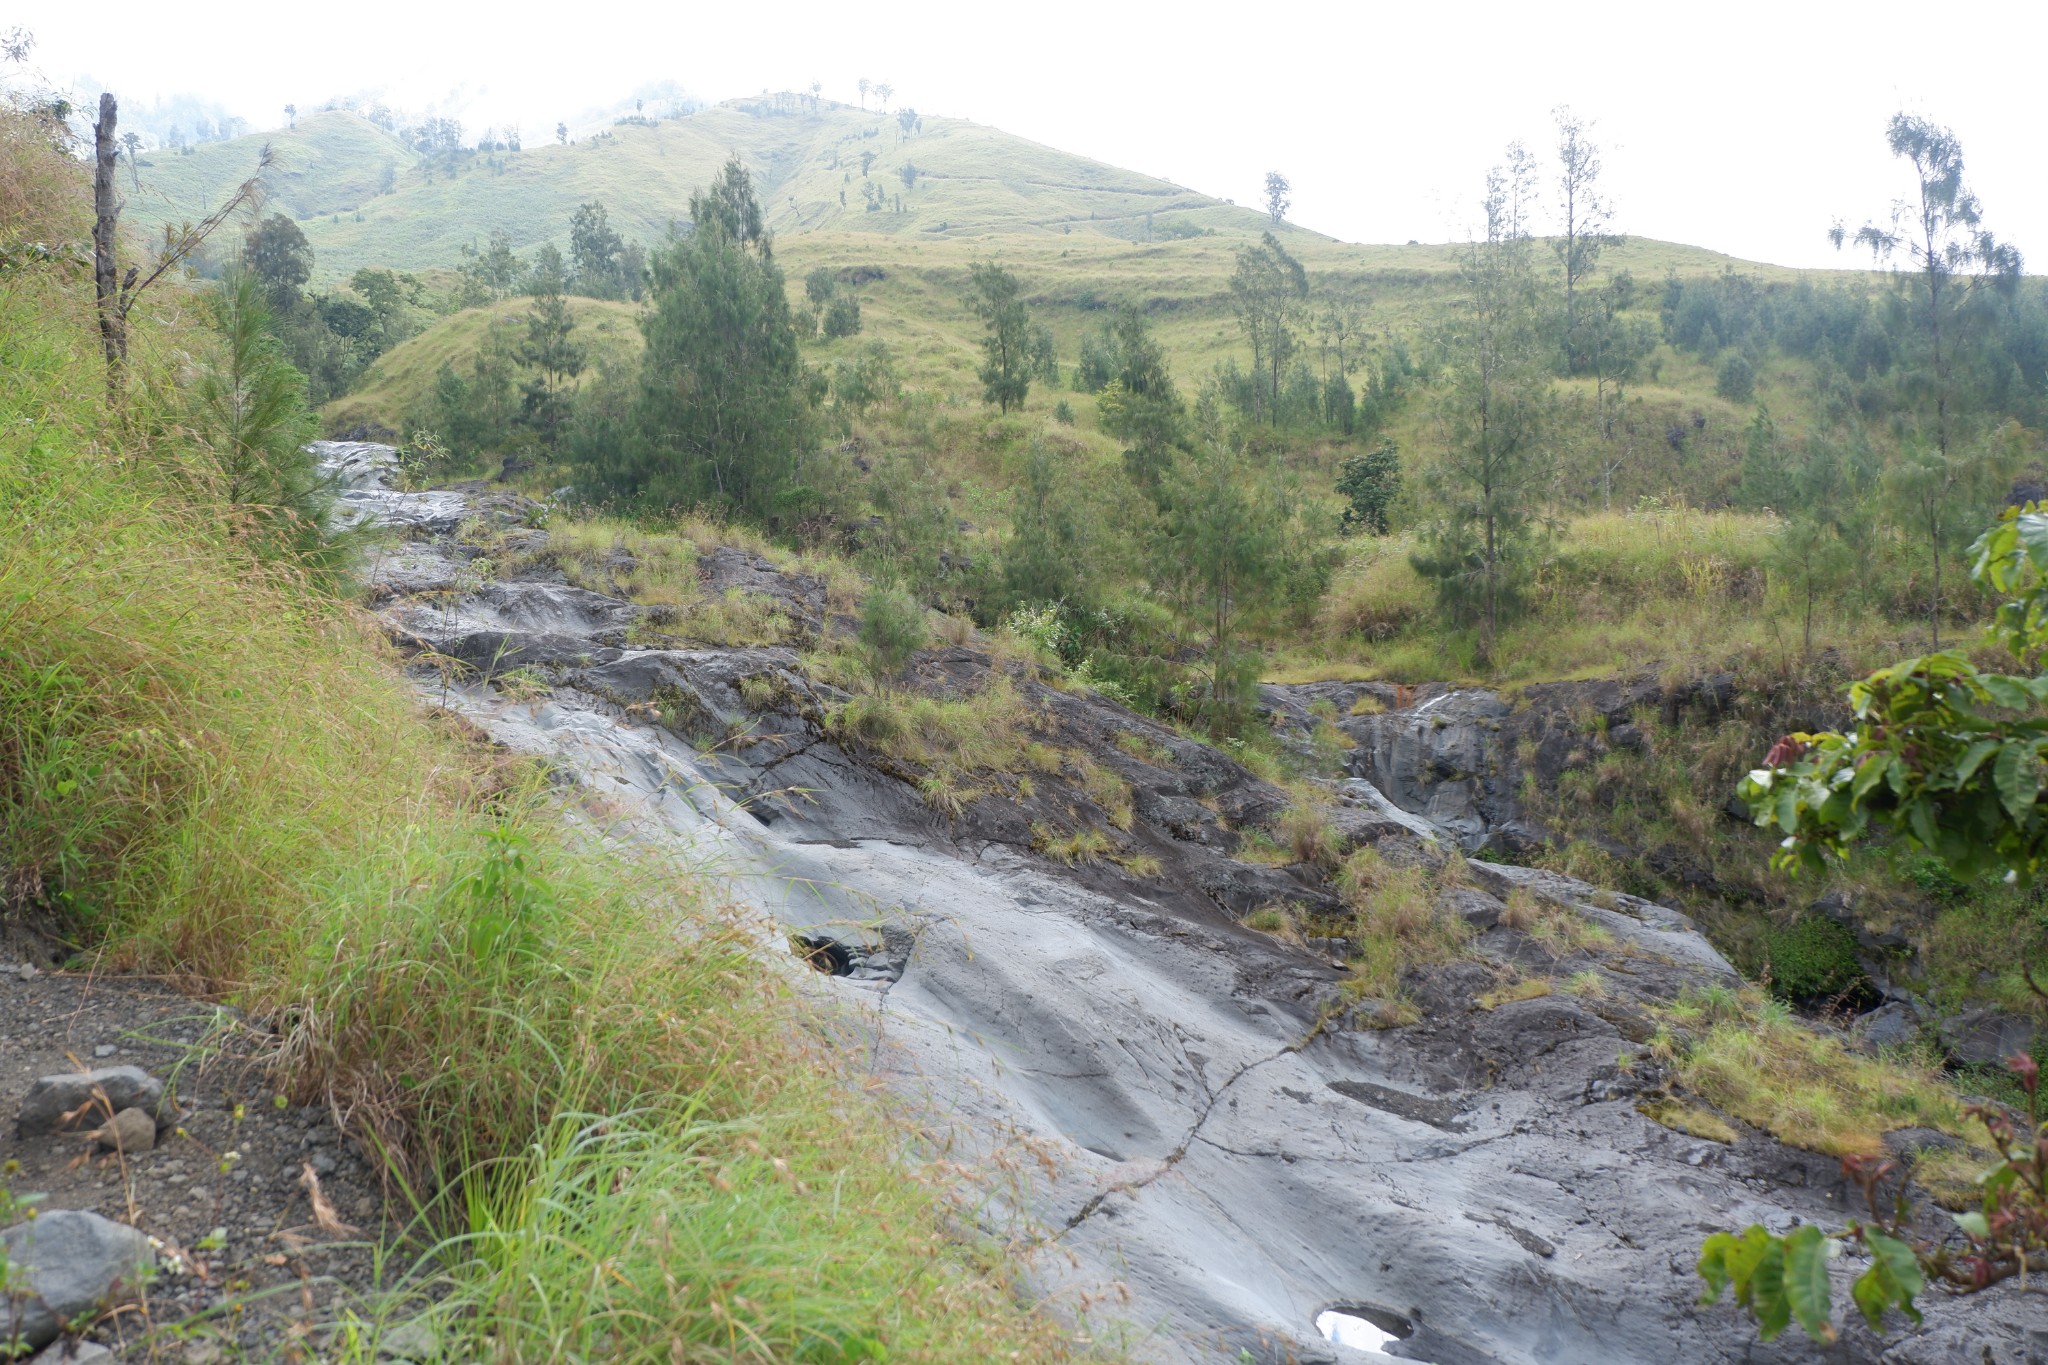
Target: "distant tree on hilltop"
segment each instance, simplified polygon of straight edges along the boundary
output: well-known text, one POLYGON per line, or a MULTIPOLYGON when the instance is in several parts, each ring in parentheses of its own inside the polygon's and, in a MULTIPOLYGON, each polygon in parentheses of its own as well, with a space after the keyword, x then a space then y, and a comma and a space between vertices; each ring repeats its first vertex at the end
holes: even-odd
POLYGON ((1265 178, 1266 209, 1273 223, 1278 224, 1284 221, 1286 213, 1291 204, 1290 194, 1291 185, 1287 177, 1277 171, 1269 171, 1265 178))
POLYGON ((1579 301, 1580 287, 1595 270, 1602 248, 1620 240, 1607 232, 1611 208, 1599 195, 1597 182, 1602 169, 1598 146, 1589 139, 1592 123, 1579 117, 1566 105, 1553 110, 1558 136, 1559 175, 1557 182, 1562 233, 1552 244, 1564 271, 1565 297, 1565 347, 1568 368, 1575 373, 1583 372, 1596 341, 1586 335, 1587 324, 1580 316, 1579 301))

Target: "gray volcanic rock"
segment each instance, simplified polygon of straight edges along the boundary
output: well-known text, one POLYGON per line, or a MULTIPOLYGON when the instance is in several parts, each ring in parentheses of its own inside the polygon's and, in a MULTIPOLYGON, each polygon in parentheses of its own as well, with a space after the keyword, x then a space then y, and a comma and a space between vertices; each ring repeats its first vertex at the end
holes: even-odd
POLYGON ((705 587, 712 593, 742 592, 765 597, 775 602, 802 631, 814 636, 823 632, 827 598, 825 583, 814 575, 784 572, 757 553, 721 546, 700 557, 697 567, 705 587))
POLYGON ((24 1137, 45 1133, 93 1130, 124 1109, 140 1109, 158 1118, 164 1095, 163 1083, 135 1066, 115 1066, 85 1072, 40 1077, 31 1087, 22 1104, 17 1121, 17 1134, 24 1137))
POLYGON ((140 1288, 142 1274, 155 1260, 148 1238, 137 1229, 88 1212, 55 1211, 0 1231, 8 1262, 10 1291, 19 1288, 23 1297, 11 1301, 14 1329, 31 1349, 52 1341, 67 1323, 87 1321, 114 1302, 124 1301, 140 1288))
POLYGON ((1344 726, 1359 743, 1353 759, 1354 773, 1369 780, 1398 808, 1422 816, 1470 849, 1482 847, 1492 826, 1509 817, 1517 786, 1511 747, 1502 747, 1500 733, 1511 708, 1496 695, 1485 690, 1443 693, 1409 710, 1360 717, 1344 726))
MULTIPOLYGON (((759 915, 761 954, 865 1028, 845 1059, 906 1096, 953 1159, 1030 1175, 998 1182, 975 1210, 986 1231, 1037 1254, 1033 1285, 1056 1306, 1118 1304, 1137 1359, 1168 1365, 1365 1361, 1375 1358, 1322 1340, 1316 1314, 1343 1305, 1409 1330, 1396 1354, 1441 1365, 1767 1365, 1811 1358, 1802 1342, 1761 1343, 1737 1311, 1698 1307, 1697 1248, 1709 1230, 1812 1221, 1838 1227, 1854 1210, 1837 1163, 1744 1129, 1732 1145, 1676 1133, 1637 1110, 1671 1083, 1648 1049, 1657 1004, 1736 974, 1680 913, 1548 872, 1476 860, 1445 902, 1478 931, 1469 956, 1401 979, 1411 1016, 1342 997, 1330 938, 1295 944, 1243 927, 1247 912, 1273 905, 1336 910, 1335 892, 1316 868, 1254 866, 1231 858, 1243 834, 1283 811, 1288 797, 1209 746, 967 646, 921 652, 904 687, 954 695, 1008 676, 1044 745, 1081 756, 1129 786, 1129 812, 1114 821, 1066 764, 1021 786, 985 773, 952 810, 926 799, 918 770, 842 731, 832 718, 844 695, 808 679, 787 649, 638 649, 609 635, 620 618, 587 603, 544 628, 591 651, 589 661, 544 663, 552 693, 512 697, 475 684, 428 691, 513 752, 534 755, 604 799, 606 836, 679 858, 759 915), (1606 932, 1573 949, 1502 923, 1503 901, 1517 892, 1606 932), (1108 852, 1067 866, 1037 851, 1036 825, 1101 833, 1108 852), (1484 1005, 1515 974, 1600 982, 1600 990, 1484 1005)), ((1350 716, 1360 693, 1283 700, 1330 701, 1364 756, 1340 795, 1339 839, 1430 859, 1440 816, 1461 841, 1501 829, 1520 714, 1487 693, 1444 694, 1407 713, 1350 716)), ((2018 1357, 2026 1327, 2048 1325, 2033 1300, 2002 1290, 1968 1299, 1929 1296, 1926 1327, 1886 1345, 1851 1323, 1838 1358, 1895 1365, 2018 1357)), ((732 585, 779 597, 765 561, 734 556, 732 585)), ((489 606, 480 594, 446 609, 473 621, 489 606)), ((413 630, 419 603, 385 609, 413 630)), ((1839 1302, 1856 1266, 1837 1265, 1839 1302)))
POLYGON ((2030 1020, 1988 1009, 1977 1009, 1941 1022, 1938 1031, 1944 1047, 1958 1062, 1998 1067, 2013 1055, 2030 1052, 2038 1032, 2030 1020))

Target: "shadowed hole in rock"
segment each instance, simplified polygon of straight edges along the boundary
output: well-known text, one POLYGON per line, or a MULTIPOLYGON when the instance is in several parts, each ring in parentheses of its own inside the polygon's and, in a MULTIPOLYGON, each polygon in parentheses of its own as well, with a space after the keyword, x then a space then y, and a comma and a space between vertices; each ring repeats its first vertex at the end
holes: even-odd
POLYGON ((1413 1325, 1401 1316, 1375 1308, 1353 1304, 1339 1304, 1318 1312, 1314 1320, 1317 1331, 1324 1339, 1341 1346, 1374 1354, 1385 1354, 1382 1348, 1390 1343, 1405 1339, 1413 1333, 1413 1325))
POLYGON ((820 935, 793 935, 791 941, 793 950, 817 971, 834 976, 848 976, 853 967, 853 957, 845 945, 834 939, 820 935))

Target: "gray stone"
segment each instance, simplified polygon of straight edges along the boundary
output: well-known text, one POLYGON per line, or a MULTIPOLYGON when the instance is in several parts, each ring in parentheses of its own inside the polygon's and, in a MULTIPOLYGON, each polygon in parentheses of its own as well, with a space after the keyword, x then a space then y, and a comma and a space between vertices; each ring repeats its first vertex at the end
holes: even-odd
POLYGON ((422 1362, 438 1359, 442 1351, 440 1334, 431 1321, 416 1319, 389 1327, 378 1336, 376 1350, 379 1359, 422 1362))
POLYGON ((142 1274, 155 1258, 147 1237, 137 1229, 86 1211, 53 1211, 0 1232, 11 1273, 25 1293, 17 1308, 16 1328, 30 1347, 40 1347, 55 1339, 66 1323, 87 1320, 109 1305, 127 1299, 139 1286, 142 1274))
POLYGON ((1893 1047, 1902 1046, 1914 1040, 1919 1034, 1919 1020, 1911 1009, 1903 1003, 1891 1002, 1856 1019, 1851 1027, 1855 1036, 1872 1047, 1893 1047))
POLYGON ((102 1068, 89 1072, 45 1076, 35 1081, 23 1101, 17 1123, 17 1136, 25 1137, 62 1131, 90 1130, 101 1126, 111 1115, 133 1107, 161 1118, 164 1095, 164 1084, 138 1067, 130 1065, 102 1068))
POLYGON ((66 1339, 53 1342, 32 1358, 28 1365, 83 1365, 87 1362, 111 1360, 113 1353, 106 1347, 95 1342, 76 1339, 66 1339))
POLYGON ((1448 891, 1439 897, 1439 905, 1449 912, 1458 916, 1474 929, 1483 932, 1497 924, 1506 907, 1499 899, 1482 891, 1462 888, 1448 891))
POLYGON ((94 1132, 96 1143, 103 1150, 118 1151, 131 1156, 153 1150, 157 1132, 154 1116, 139 1108, 126 1108, 116 1113, 113 1119, 94 1132))
POLYGON ((1963 1013, 1941 1023, 1937 1028, 1943 1044, 1954 1059, 1963 1064, 2002 1066, 2008 1057, 2030 1051, 2036 1035, 2035 1027, 2027 1020, 1988 1009, 1979 1009, 1963 1013))
POLYGON ((118 1050, 118 1046, 111 1044, 102 1044, 95 1047, 94 1052, 95 1058, 102 1059, 113 1056, 118 1050))

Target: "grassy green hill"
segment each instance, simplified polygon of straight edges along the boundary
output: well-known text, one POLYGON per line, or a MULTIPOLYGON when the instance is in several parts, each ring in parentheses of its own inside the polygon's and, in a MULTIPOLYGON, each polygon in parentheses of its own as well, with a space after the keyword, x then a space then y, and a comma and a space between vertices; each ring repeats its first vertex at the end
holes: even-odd
MULTIPOLYGON (((964 240, 939 235, 906 237, 829 229, 783 233, 776 246, 797 300, 805 272, 820 265, 869 277, 855 289, 862 299, 865 328, 858 337, 808 348, 812 363, 828 368, 839 355, 871 340, 888 344, 907 385, 938 404, 977 406, 980 325, 965 297, 970 262, 992 256, 1001 259, 1023 282, 1034 320, 1051 328, 1063 363, 1071 364, 1085 335, 1125 304, 1144 312, 1164 345, 1177 378, 1191 392, 1219 361, 1246 355, 1229 303, 1229 278, 1242 231, 1149 245, 1093 234, 1001 233, 964 240)), ((1319 296, 1347 299, 1361 308, 1372 346, 1398 339, 1417 347, 1450 312, 1458 296, 1455 246, 1350 246, 1302 232, 1288 245, 1304 262, 1319 296)), ((484 337, 486 317, 508 321, 524 314, 526 301, 516 300, 447 317, 374 363, 351 394, 328 405, 323 415, 333 430, 371 420, 398 430, 445 360, 461 366, 484 337)), ((1690 421, 1694 411, 1706 416, 1711 439, 1735 442, 1752 409, 1715 396, 1713 368, 1667 346, 1632 392, 1649 415, 1690 421)), ((1608 249, 1603 265, 1651 285, 1665 276, 1706 277, 1737 269, 1765 281, 1793 279, 1796 273, 1681 245, 1639 239, 1608 249)), ((1795 431, 1808 401, 1801 364, 1776 360, 1759 375, 1758 397, 1795 431)), ((633 306, 578 299, 574 306, 586 341, 637 343, 633 306)), ((1043 420, 1064 399, 1077 409, 1083 432, 1092 423, 1094 403, 1035 385, 1025 411, 1043 420)), ((1657 291, 1645 287, 1637 308, 1654 319, 1657 291)), ((1423 421, 1419 408, 1393 433, 1406 444, 1410 426, 1423 421)))
POLYGON ((166 149, 141 159, 136 168, 139 185, 129 193, 128 217, 153 233, 159 223, 202 219, 255 169, 263 145, 272 147, 273 164, 265 179, 269 211, 286 213, 299 220, 354 211, 378 197, 387 175, 395 186, 414 176, 418 157, 411 149, 356 115, 331 110, 301 119, 296 128, 194 147, 184 155, 166 149))
POLYGON ((622 126, 572 143, 465 157, 453 175, 351 113, 331 111, 304 118, 295 131, 243 138, 145 161, 130 215, 151 231, 160 221, 195 218, 249 172, 266 140, 274 146, 273 204, 299 219, 317 253, 316 283, 341 279, 365 264, 414 270, 455 264, 462 244, 502 227, 521 253, 548 239, 565 245, 569 221, 578 204, 600 199, 620 232, 651 244, 687 213, 687 197, 736 152, 752 171, 772 228, 782 233, 827 229, 910 239, 974 237, 992 233, 1106 237, 1139 242, 1174 233, 1251 230, 1265 223, 1263 215, 1161 180, 1118 169, 963 120, 926 116, 919 130, 906 134, 895 116, 826 103, 818 108, 787 98, 724 104, 678 119, 622 126), (867 210, 862 191, 871 184, 886 197, 878 211, 867 210))

